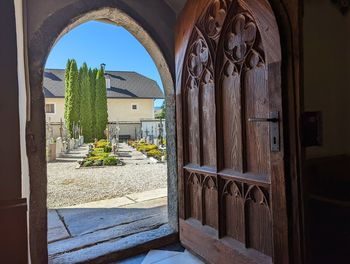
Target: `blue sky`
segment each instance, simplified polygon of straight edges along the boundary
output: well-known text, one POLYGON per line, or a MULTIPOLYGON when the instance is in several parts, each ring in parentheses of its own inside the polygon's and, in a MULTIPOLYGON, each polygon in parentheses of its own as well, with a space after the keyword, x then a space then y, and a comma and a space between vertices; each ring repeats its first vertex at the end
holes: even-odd
MULTIPOLYGON (((163 88, 158 70, 152 59, 147 51, 135 37, 122 27, 95 21, 90 21, 79 26, 72 30, 61 38, 52 49, 46 63, 46 68, 51 68, 64 69, 68 58, 75 59, 80 67, 84 61, 91 67, 99 67, 101 63, 106 63, 106 70, 129 71, 135 71, 148 77, 156 81, 163 91, 163 88)), ((156 100, 155 105, 161 107, 163 100, 156 100)))

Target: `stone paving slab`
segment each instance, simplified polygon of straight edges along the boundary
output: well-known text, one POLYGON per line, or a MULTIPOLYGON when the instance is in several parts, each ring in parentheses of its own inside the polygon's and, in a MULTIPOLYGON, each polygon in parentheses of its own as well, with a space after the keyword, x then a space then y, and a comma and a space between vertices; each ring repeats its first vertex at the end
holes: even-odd
POLYGON ((163 211, 167 211, 166 205, 162 207, 148 208, 116 208, 104 209, 100 208, 92 209, 79 208, 63 209, 58 210, 59 213, 64 219, 65 224, 69 231, 72 236, 77 236, 93 232, 110 227, 128 223, 149 217, 149 216, 160 212, 160 208, 162 212, 163 211))
POLYGON ((125 196, 124 197, 120 197, 116 198, 103 200, 99 201, 92 202, 66 207, 64 208, 116 208, 130 204, 134 204, 136 202, 132 200, 125 196))
POLYGON ((134 203, 122 206, 120 207, 123 208, 142 208, 146 209, 147 208, 151 208, 165 206, 167 205, 167 197, 163 197, 155 199, 154 199, 141 202, 134 203))
POLYGON ((104 229, 91 233, 76 237, 74 237, 49 244, 48 248, 48 252, 50 256, 69 252, 100 243, 111 240, 111 239, 115 240, 119 238, 150 230, 160 226, 167 222, 167 215, 163 213, 151 215, 147 218, 126 224, 108 228, 104 229))
POLYGON ((102 257, 119 251, 119 252, 157 239, 171 235, 175 232, 167 223, 155 229, 148 231, 139 233, 122 238, 118 240, 113 240, 106 242, 97 244, 93 246, 70 252, 62 254, 49 258, 49 263, 55 264, 78 263, 89 263, 102 257))
POLYGON ((167 195, 166 188, 140 193, 132 194, 133 200, 127 197, 123 197, 87 203, 67 208, 64 208, 48 211, 49 242, 48 249, 50 259, 49 263, 75 263, 89 259, 92 259, 99 256, 97 249, 103 251, 114 250, 113 242, 119 244, 120 248, 116 247, 115 249, 121 250, 126 246, 134 247, 134 243, 155 239, 159 236, 167 232, 165 227, 159 228, 168 222, 167 206, 167 195), (85 256, 79 254, 89 254, 85 256))
POLYGON ((70 236, 68 232, 60 218, 56 210, 49 210, 48 213, 48 243, 49 243, 67 238, 71 237, 70 236))
POLYGON ((167 188, 159 188, 161 189, 157 189, 139 193, 137 193, 126 195, 126 197, 136 202, 140 202, 149 200, 156 199, 162 197, 166 197, 167 195, 167 188))
MULTIPOLYGON (((153 208, 161 208, 161 211, 166 213, 167 197, 166 188, 140 193, 132 194, 133 200, 127 197, 122 197, 92 202, 54 210, 48 210, 48 239, 49 243, 55 241, 64 239, 70 237, 69 232, 74 236, 75 236, 95 231, 102 228, 107 228, 128 220, 126 220, 128 215, 131 219, 142 218, 146 209, 153 208), (65 223, 62 222, 58 214, 64 219, 65 223)), ((154 212, 151 209, 149 213, 154 212)))

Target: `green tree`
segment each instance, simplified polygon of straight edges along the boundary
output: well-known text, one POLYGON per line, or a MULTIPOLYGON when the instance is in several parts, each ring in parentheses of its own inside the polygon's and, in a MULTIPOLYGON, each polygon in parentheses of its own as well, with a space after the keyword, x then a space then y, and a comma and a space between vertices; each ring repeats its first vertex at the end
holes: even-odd
POLYGON ((70 84, 72 93, 72 125, 73 127, 73 123, 78 126, 80 122, 80 89, 79 78, 79 74, 76 61, 73 59, 71 64, 69 76, 70 80, 70 84))
POLYGON ((65 115, 64 113, 66 127, 68 128, 70 136, 73 137, 74 135, 73 129, 73 125, 78 123, 79 121, 79 113, 76 108, 75 106, 77 102, 78 98, 77 97, 77 91, 79 83, 78 82, 78 75, 77 66, 75 60, 71 60, 67 62, 67 70, 66 68, 67 73, 65 75, 66 80, 65 81, 66 86, 65 95, 65 115))
POLYGON ((65 70, 65 88, 67 89, 69 82, 69 78, 70 66, 72 61, 69 59, 68 58, 65 70))
POLYGON ((166 105, 164 100, 163 103, 161 107, 160 113, 157 114, 156 118, 159 119, 165 119, 166 117, 166 105))
POLYGON ((96 78, 98 70, 95 68, 96 69, 91 69, 90 67, 89 72, 90 87, 91 103, 91 109, 90 109, 92 121, 92 139, 97 138, 96 129, 96 109, 95 105, 96 97, 96 78))
POLYGON ((97 73, 96 82, 96 93, 95 106, 96 112, 95 110, 96 118, 96 134, 98 139, 105 138, 104 132, 108 123, 107 95, 106 88, 106 83, 104 75, 104 68, 101 66, 97 73))
POLYGON ((64 111, 64 117, 66 126, 68 129, 70 134, 71 132, 71 130, 69 126, 70 122, 71 114, 71 103, 72 105, 71 96, 71 88, 69 85, 70 81, 69 72, 70 74, 71 61, 69 58, 66 65, 65 74, 65 92, 64 111))
POLYGON ((85 142, 92 142, 93 140, 92 113, 91 108, 92 110, 92 103, 90 81, 89 71, 86 63, 84 63, 81 68, 79 72, 80 92, 80 121, 82 132, 82 134, 84 137, 85 142))
POLYGON ((65 92, 65 112, 64 114, 66 127, 68 128, 70 136, 73 137, 74 135, 73 126, 79 124, 80 118, 79 85, 79 79, 77 65, 75 60, 71 60, 69 66, 69 72, 66 76, 65 82, 67 86, 65 92))

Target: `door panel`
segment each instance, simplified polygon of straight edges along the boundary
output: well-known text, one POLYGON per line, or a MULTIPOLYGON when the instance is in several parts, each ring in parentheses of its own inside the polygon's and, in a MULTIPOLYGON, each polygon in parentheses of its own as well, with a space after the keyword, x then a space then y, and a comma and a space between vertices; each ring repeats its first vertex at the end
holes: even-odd
POLYGON ((281 92, 281 58, 278 28, 271 8, 267 0, 189 0, 179 20, 176 41, 177 87, 177 107, 179 164, 180 220, 180 239, 183 244, 210 263, 288 263, 288 241, 284 186, 283 145, 276 151, 271 149, 271 141, 282 142, 282 118, 264 120, 271 117, 272 112, 282 116, 281 92), (272 126, 278 129, 272 135, 272 126))

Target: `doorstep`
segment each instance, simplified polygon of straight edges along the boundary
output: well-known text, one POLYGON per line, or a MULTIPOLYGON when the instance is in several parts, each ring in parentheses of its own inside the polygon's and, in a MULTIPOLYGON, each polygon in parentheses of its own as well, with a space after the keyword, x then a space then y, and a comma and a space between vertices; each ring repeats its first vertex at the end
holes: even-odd
POLYGON ((125 257, 130 256, 131 252, 142 251, 151 245, 161 245, 176 242, 177 236, 167 223, 167 188, 143 192, 131 194, 122 197, 98 201, 76 205, 69 207, 52 209, 48 211, 49 228, 48 232, 49 236, 49 242, 48 249, 50 257, 49 263, 70 263, 93 262, 99 259, 110 259, 119 259, 125 257))
POLYGON ((162 188, 143 192, 130 194, 122 197, 115 198, 97 201, 86 203, 76 205, 63 208, 116 208, 134 204, 141 202, 149 202, 151 208, 152 200, 157 204, 159 204, 159 199, 166 200, 167 194, 167 188, 162 188))

